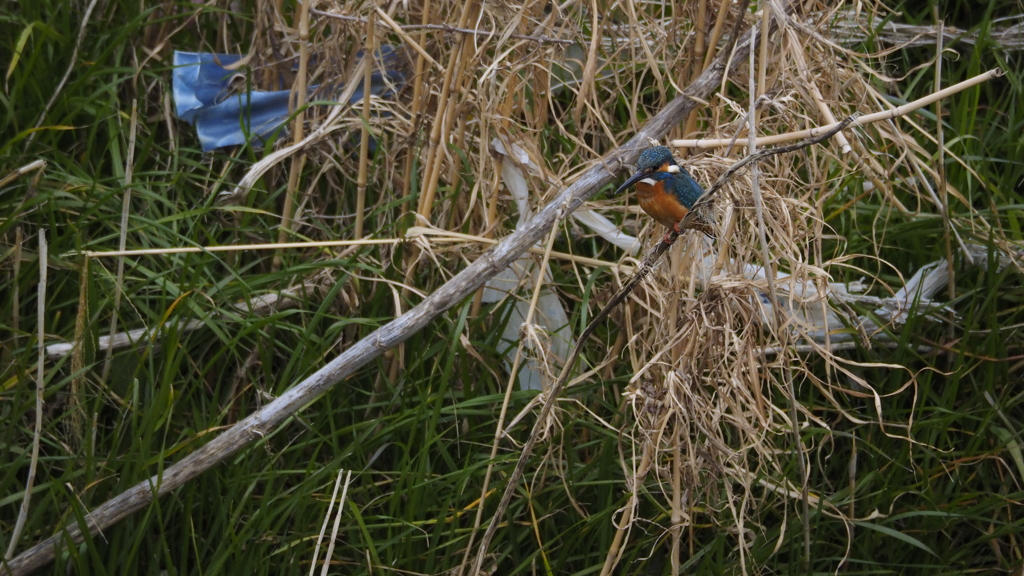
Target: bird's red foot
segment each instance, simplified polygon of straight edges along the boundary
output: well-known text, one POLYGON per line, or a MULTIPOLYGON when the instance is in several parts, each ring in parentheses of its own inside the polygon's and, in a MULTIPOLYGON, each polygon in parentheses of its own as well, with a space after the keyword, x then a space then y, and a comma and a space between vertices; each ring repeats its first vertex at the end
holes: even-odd
POLYGON ((673 244, 677 236, 678 232, 669 231, 663 238, 663 243, 669 245, 673 244))

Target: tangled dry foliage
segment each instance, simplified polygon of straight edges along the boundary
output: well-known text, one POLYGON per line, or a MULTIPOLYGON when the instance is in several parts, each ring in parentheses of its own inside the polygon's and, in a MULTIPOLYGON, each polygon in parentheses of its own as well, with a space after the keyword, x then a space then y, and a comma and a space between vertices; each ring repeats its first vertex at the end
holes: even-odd
MULTIPOLYGON (((540 169, 526 170, 533 207, 543 205, 576 176, 633 133, 709 63, 737 16, 731 2, 494 2, 415 0, 384 5, 313 1, 308 45, 276 5, 262 1, 250 52, 252 66, 270 73, 259 81, 270 86, 277 78, 273 62, 285 62, 286 77, 295 58, 308 62, 307 85, 328 84, 341 77, 350 88, 360 83, 366 72, 354 55, 401 42, 401 60, 410 77, 397 99, 372 98, 369 107, 313 106, 304 112, 303 146, 285 146, 258 165, 223 202, 241 204, 259 175, 271 187, 286 184, 295 197, 293 231, 303 237, 327 240, 333 213, 347 221, 373 213, 377 219, 365 229, 387 231, 412 224, 487 238, 501 237, 517 221, 514 206, 502 188, 501 163, 511 158, 494 153, 494 138, 519 146, 540 169), (358 174, 359 203, 318 193, 323 178, 340 191, 342 180, 358 174), (284 160, 304 154, 307 179, 299 179, 284 160), (370 159, 364 149, 367 135, 385 152, 370 159)), ((708 523, 734 534, 741 551, 759 528, 749 512, 756 507, 818 506, 814 489, 776 482, 799 454, 808 467, 821 446, 805 440, 794 447, 793 427, 829 430, 835 418, 878 425, 887 435, 907 436, 909 421, 888 421, 880 400, 885 395, 916 394, 915 373, 902 367, 904 386, 883 390, 859 377, 858 363, 820 343, 801 353, 786 344, 809 344, 814 326, 797 318, 837 314, 866 345, 873 334, 858 332, 850 308, 829 298, 831 277, 848 276, 845 243, 828 252, 822 238, 835 237, 824 204, 848 198, 838 212, 849 210, 864 194, 879 197, 884 207, 866 234, 877 246, 886 241, 886 214, 896 211, 944 216, 952 205, 950 254, 989 231, 958 190, 928 184, 944 182, 921 143, 938 139, 909 118, 848 131, 844 140, 771 159, 760 167, 757 189, 763 200, 769 270, 789 274, 776 282, 776 297, 804 315, 768 317, 760 302, 770 287, 744 270, 765 265, 750 173, 740 173, 716 202, 717 241, 691 235, 678 242, 666 259, 617 314, 620 336, 604 357, 590 348, 589 362, 604 374, 625 370, 634 375, 625 398, 633 416, 627 430, 622 463, 634 493, 654 476, 672 518, 674 547, 685 546, 685 528, 708 523), (789 400, 793 387, 814 386, 831 405, 800 409, 794 423, 789 400), (855 398, 864 409, 850 412, 838 397, 855 398)), ((755 73, 758 135, 777 134, 822 125, 851 114, 875 112, 893 107, 880 88, 900 80, 884 74, 887 52, 860 54, 833 40, 831 25, 841 2, 775 0, 769 10, 779 29, 758 46, 755 73)), ((744 61, 695 118, 677 128, 671 137, 738 138, 728 149, 677 151, 698 181, 707 184, 746 153, 749 67, 744 61)), ((446 277, 449 262, 474 258, 487 244, 420 237, 416 254, 406 256, 406 290, 423 292, 446 277)), ((664 232, 629 202, 610 197, 589 204, 652 243, 664 232)), ((619 517, 624 535, 641 519, 635 497, 619 517)), ((864 272, 872 294, 893 294, 898 288, 864 272)), ((533 354, 546 359, 543 337, 535 337, 533 354)), ((867 511, 825 509, 824 514, 859 516, 867 511)), ((535 282, 528 278, 518 297, 529 300, 535 282)), ((761 12, 744 14, 746 29, 759 22, 761 12)), ((878 19, 886 10, 878 3, 863 6, 878 19)), ((579 260, 575 267, 580 287, 588 282, 579 260)))
MULTIPOLYGON (((502 157, 491 152, 494 137, 520 146, 542 170, 529 176, 533 206, 539 205, 632 133, 710 60, 703 30, 713 29, 711 48, 720 44, 731 3, 612 3, 595 13, 587 3, 487 3, 428 0, 383 6, 314 2, 310 39, 309 86, 345 77, 348 87, 359 83, 364 72, 353 55, 386 42, 404 42, 403 61, 412 78, 397 100, 372 98, 368 116, 339 107, 312 107, 305 114, 311 136, 302 151, 318 169, 299 189, 314 190, 320 177, 333 181, 355 174, 369 174, 359 193, 369 193, 370 208, 396 207, 380 213, 393 222, 414 211, 420 224, 493 238, 515 220, 500 184, 502 157), (386 154, 368 171, 366 157, 340 148, 367 128, 386 154), (460 186, 469 193, 449 194, 460 186)), ((716 206, 721 233, 715 243, 693 236, 681 241, 658 271, 623 308, 619 344, 593 363, 613 365, 624 348, 633 377, 627 397, 634 413, 625 465, 634 472, 634 490, 648 474, 657 475, 677 526, 706 520, 734 531, 743 543, 750 507, 800 497, 800 487, 775 485, 762 479, 781 476, 792 451, 787 383, 818 387, 824 399, 844 395, 862 398, 866 413, 852 414, 833 401, 834 414, 859 422, 875 420, 888 434, 905 435, 908 422, 888 422, 877 401, 881 394, 914 394, 914 374, 905 370, 905 387, 881 391, 857 376, 855 363, 821 345, 808 355, 795 353, 783 345, 803 340, 808 327, 790 318, 780 328, 757 303, 767 289, 765 282, 743 274, 743 264, 763 265, 749 173, 734 180, 716 206), (712 486, 742 486, 740 492, 714 490, 712 486), (716 261, 710 277, 705 269, 705 256, 716 261), (825 371, 808 367, 824 361, 825 371)), ((976 230, 986 226, 955 189, 932 190, 927 183, 942 181, 919 142, 935 138, 910 120, 876 124, 849 134, 849 152, 841 142, 770 160, 759 181, 772 269, 789 272, 778 293, 800 300, 790 305, 850 316, 848 309, 829 301, 829 280, 851 255, 824 252, 821 238, 831 233, 822 207, 831 196, 879 195, 891 209, 942 215, 947 202, 957 207, 955 230, 976 230), (853 191, 846 183, 849 174, 864 174, 873 186, 853 191), (914 193, 915 205, 897 201, 893 187, 914 193), (793 289, 802 285, 817 287, 816 293, 793 289)), ((775 134, 815 126, 852 113, 869 113, 892 107, 877 87, 896 80, 882 74, 886 53, 860 54, 831 41, 830 26, 838 7, 817 1, 787 7, 777 1, 771 10, 780 27, 757 55, 758 134, 775 134)), ((749 69, 743 64, 691 124, 695 129, 678 137, 740 138, 732 149, 689 153, 685 163, 699 181, 709 182, 745 152, 749 69)), ((269 3, 264 3, 251 51, 257 67, 299 47, 298 35, 269 3)), ((316 238, 319 218, 339 200, 300 193, 294 227, 300 234, 316 238)), ((481 247, 421 242, 430 259, 408 268, 432 267, 481 247)), ((615 199, 592 202, 594 207, 631 225, 638 210, 615 199)), ((797 426, 830 427, 826 418, 802 409, 797 426)), ((662 234, 658 226, 641 217, 635 220, 648 242, 662 234)), ((881 244, 886 231, 884 210, 869 233, 881 244)), ((874 291, 896 291, 872 278, 874 291)), ((374 228, 391 229, 389 221, 376 221, 374 228)), ((883 6, 869 7, 880 17, 883 6)))

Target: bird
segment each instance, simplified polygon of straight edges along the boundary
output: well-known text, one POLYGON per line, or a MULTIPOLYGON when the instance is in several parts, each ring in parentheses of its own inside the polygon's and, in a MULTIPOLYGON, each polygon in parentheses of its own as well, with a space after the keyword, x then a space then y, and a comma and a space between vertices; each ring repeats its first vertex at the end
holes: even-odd
MULTIPOLYGON (((619 194, 630 186, 635 184, 639 206, 654 220, 670 228, 677 234, 683 233, 678 224, 687 214, 704 192, 703 188, 694 180, 684 167, 679 166, 668 147, 662 146, 654 146, 640 153, 635 173, 621 185, 615 193, 619 194)), ((713 238, 711 227, 701 223, 694 227, 713 238)), ((670 231, 663 240, 667 243, 672 243, 675 239, 670 231)))

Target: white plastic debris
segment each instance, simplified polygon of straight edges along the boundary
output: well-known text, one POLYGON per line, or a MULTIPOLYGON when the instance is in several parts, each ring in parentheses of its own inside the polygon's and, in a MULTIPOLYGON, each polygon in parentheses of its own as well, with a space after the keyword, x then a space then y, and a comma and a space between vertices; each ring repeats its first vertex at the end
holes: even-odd
MULTIPOLYGON (((786 272, 779 272, 775 278, 776 298, 784 317, 798 338, 820 344, 846 342, 854 339, 854 330, 875 339, 883 340, 888 338, 871 316, 853 314, 851 304, 874 307, 873 316, 891 325, 900 326, 908 320, 911 314, 929 314, 942 310, 951 311, 947 306, 931 299, 948 284, 949 273, 948 262, 943 259, 922 266, 893 296, 885 298, 860 294, 865 288, 863 282, 833 283, 797 282, 786 272)), ((720 280, 722 276, 712 276, 716 255, 709 248, 698 274, 699 285, 704 289, 720 280)), ((763 322, 774 323, 774 310, 766 288, 756 294, 763 322)), ((766 276, 762 267, 744 263, 739 267, 741 275, 748 280, 766 285, 766 276)), ((986 258, 986 248, 976 245, 968 245, 967 262, 983 262, 986 258)))
MULTIPOLYGON (((528 336, 524 349, 525 355, 518 378, 520 389, 546 390, 574 344, 568 318, 557 296, 547 286, 551 280, 550 267, 544 270, 545 277, 530 326, 525 324, 530 308, 530 294, 536 283, 536 269, 533 256, 525 255, 486 282, 482 297, 484 303, 493 303, 508 297, 517 298, 503 329, 498 351, 504 355, 506 369, 511 370, 521 337, 528 336)), ((491 144, 495 151, 506 156, 507 161, 502 162, 502 179, 517 204, 519 212, 517 228, 527 221, 532 213, 529 205, 527 180, 522 167, 539 176, 542 172, 522 148, 513 144, 507 147, 496 137, 491 144)))
POLYGON ((636 238, 630 235, 624 233, 610 220, 594 211, 582 209, 574 212, 572 215, 578 222, 587 226, 603 238, 626 252, 632 256, 636 256, 640 249, 641 245, 640 241, 636 238))
MULTIPOLYGON (((557 295, 545 287, 541 289, 532 323, 534 340, 528 337, 518 378, 520 389, 546 390, 549 386, 553 375, 558 372, 574 343, 568 317, 557 295)), ((536 265, 531 257, 519 259, 485 284, 482 301, 486 303, 497 302, 507 297, 518 298, 510 309, 508 319, 504 325, 498 351, 505 356, 504 366, 511 370, 520 340, 531 327, 525 325, 530 306, 530 293, 536 281, 536 265)), ((545 284, 550 283, 550 273, 545 269, 545 284)))
MULTIPOLYGON (((510 151, 506 150, 506 146, 499 138, 493 138, 491 147, 498 153, 512 159, 512 163, 507 161, 502 163, 502 179, 512 195, 519 210, 519 217, 517 227, 523 224, 531 213, 529 207, 527 182, 521 168, 525 168, 530 173, 543 178, 543 171, 522 148, 514 144, 509 145, 510 151)), ((573 218, 590 229, 609 242, 627 252, 632 256, 636 256, 641 247, 640 241, 635 237, 622 232, 612 221, 593 210, 579 209, 572 213, 573 218)))

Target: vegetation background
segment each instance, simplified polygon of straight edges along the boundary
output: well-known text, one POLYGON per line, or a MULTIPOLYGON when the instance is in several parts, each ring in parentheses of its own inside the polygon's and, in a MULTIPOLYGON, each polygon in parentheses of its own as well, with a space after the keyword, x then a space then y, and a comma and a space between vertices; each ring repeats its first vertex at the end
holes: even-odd
MULTIPOLYGON (((812 0, 785 4, 793 15, 759 52, 760 134, 825 124, 811 86, 837 117, 909 101, 999 66, 1007 74, 882 127, 852 130, 853 154, 832 143, 762 166, 773 265, 816 284, 865 280, 867 294, 886 298, 925 263, 949 261, 955 274, 936 298, 950 307, 884 325, 882 339, 855 334, 846 347, 784 346, 752 305, 763 286, 741 274, 743 263, 763 264, 746 174, 735 181, 718 214, 738 220, 718 241, 728 256, 724 280, 707 286, 697 281, 701 239, 686 239, 636 296, 585 345, 584 377, 571 388, 506 515, 488 516, 535 419, 528 413, 496 441, 504 392, 514 386, 501 337, 517 301, 533 297, 533 277, 500 303, 469 298, 387 355, 329 391, 295 418, 182 488, 62 554, 46 571, 85 574, 307 574, 332 502, 343 510, 329 569, 336 573, 454 574, 479 536, 477 514, 488 477, 483 522, 502 522, 484 569, 497 574, 675 573, 1021 573, 1024 557, 1022 198, 1024 119, 1021 98, 1024 5, 1014 0, 847 4, 812 0), (799 405, 799 445, 791 435, 789 385, 799 405), (886 27, 890 22, 918 26, 899 44, 886 27), (940 61, 934 26, 953 26, 940 61), (333 493, 340 471, 353 472, 343 499, 333 493), (959 242, 983 255, 972 266, 959 242)), ((0 101, 0 235, 0 327, 0 544, 8 559, 178 460, 271 400, 436 288, 488 248, 483 240, 424 240, 350 246, 133 256, 123 259, 82 256, 84 250, 147 249, 302 241, 402 238, 413 224, 484 238, 502 238, 521 215, 504 187, 495 136, 522 147, 536 168, 527 173, 534 210, 628 137, 699 73, 704 54, 723 45, 739 10, 727 1, 492 3, 414 0, 388 4, 320 2, 313 7, 375 23, 310 15, 309 43, 302 42, 301 6, 291 2, 9 1, 0 6, 0 56, 5 76, 0 101), (426 52, 404 50, 408 81, 396 96, 351 107, 310 106, 299 118, 307 133, 330 124, 331 134, 274 166, 249 190, 231 191, 256 162, 290 142, 293 130, 264 148, 245 146, 202 154, 193 128, 173 117, 172 50, 251 54, 240 74, 255 89, 302 77, 310 84, 359 80, 356 52, 412 40, 426 52), (36 432, 38 346, 79 343, 46 355, 41 428, 36 432), (100 339, 113 332, 144 329, 138 344, 108 353, 100 339), (19 537, 12 541, 38 438, 39 449, 30 504, 19 537), (46 297, 39 301, 39 234, 48 242, 46 297), (377 8, 399 25, 461 26, 494 34, 389 26, 377 8), (303 48, 311 56, 306 74, 291 69, 303 48), (725 33, 709 43, 722 9, 725 33), (46 167, 13 173, 39 159, 46 167)), ((584 227, 568 219, 557 231, 547 285, 559 298, 577 335, 621 282, 632 259, 584 227)), ((744 138, 749 70, 742 61, 707 106, 671 134, 744 138)), ((588 204, 649 244, 664 232, 609 188, 588 204)), ((744 153, 738 148, 678 151, 699 181, 708 184, 744 153)), ((521 350, 547 370, 553 338, 537 331, 521 350)), ((514 389, 506 426, 538 393, 514 389)), ((872 307, 832 303, 844 318, 874 314, 872 307)), ((755 2, 742 29, 760 21, 755 2)))

